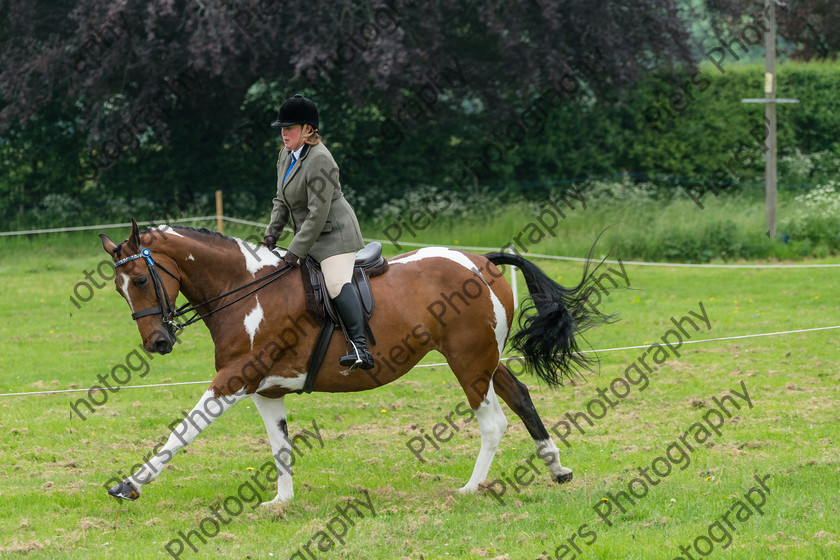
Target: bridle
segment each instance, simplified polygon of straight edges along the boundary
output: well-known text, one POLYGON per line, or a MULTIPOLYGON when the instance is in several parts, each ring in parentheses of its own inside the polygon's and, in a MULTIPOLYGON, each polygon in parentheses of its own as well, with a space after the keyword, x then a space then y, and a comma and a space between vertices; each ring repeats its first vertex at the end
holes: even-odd
POLYGON ((135 320, 146 316, 160 314, 164 323, 170 328, 173 334, 186 327, 206 317, 240 301, 261 289, 290 270, 292 266, 288 264, 248 283, 194 306, 189 303, 175 309, 158 272, 158 267, 178 282, 180 287, 180 279, 161 264, 154 260, 149 249, 140 246, 140 252, 120 260, 113 264, 115 269, 122 265, 137 259, 142 258, 146 261, 157 298, 158 306, 131 313, 131 317, 135 320), (200 314, 197 310, 206 305, 256 284, 260 284, 254 289, 234 300, 204 314, 200 314), (176 320, 189 313, 195 314, 184 322, 176 320))

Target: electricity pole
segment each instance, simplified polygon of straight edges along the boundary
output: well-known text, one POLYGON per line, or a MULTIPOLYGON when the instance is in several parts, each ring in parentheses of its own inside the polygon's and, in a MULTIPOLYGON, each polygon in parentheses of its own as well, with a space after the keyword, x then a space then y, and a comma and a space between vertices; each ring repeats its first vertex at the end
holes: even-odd
POLYGON ((768 237, 773 238, 776 234, 777 177, 776 100, 776 77, 775 73, 776 39, 775 0, 764 0, 765 12, 769 17, 769 28, 765 36, 765 74, 764 89, 766 102, 765 109, 766 122, 769 129, 765 162, 765 192, 767 232, 768 237))
POLYGON ((768 230, 766 234, 770 239, 776 236, 777 180, 777 128, 776 103, 799 103, 797 99, 776 99, 776 74, 775 70, 776 48, 776 29, 775 6, 778 0, 764 0, 765 12, 769 20, 769 29, 765 35, 765 70, 764 89, 765 97, 757 99, 741 99, 746 103, 765 103, 765 119, 767 131, 765 158, 765 191, 766 221, 768 230))

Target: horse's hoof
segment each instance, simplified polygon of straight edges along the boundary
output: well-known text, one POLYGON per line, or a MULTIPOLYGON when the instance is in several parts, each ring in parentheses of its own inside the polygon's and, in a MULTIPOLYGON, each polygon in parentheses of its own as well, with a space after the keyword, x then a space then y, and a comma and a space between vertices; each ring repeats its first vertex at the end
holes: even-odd
POLYGON ((573 472, 567 469, 563 469, 569 472, 564 472, 556 475, 554 479, 558 484, 562 484, 571 481, 573 477, 573 472))
POLYGON ((292 498, 288 498, 284 500, 280 500, 276 498, 275 498, 269 502, 260 502, 260 506, 262 507, 271 506, 279 506, 280 504, 284 504, 290 500, 292 498))
POLYGON ((133 487, 127 480, 123 480, 121 483, 108 490, 108 494, 116 498, 125 499, 131 501, 133 501, 140 497, 140 492, 133 487))
POLYGON ((278 496, 273 499, 273 500, 265 502, 261 502, 259 506, 266 506, 283 504, 291 500, 292 497, 290 497, 282 498, 278 496))

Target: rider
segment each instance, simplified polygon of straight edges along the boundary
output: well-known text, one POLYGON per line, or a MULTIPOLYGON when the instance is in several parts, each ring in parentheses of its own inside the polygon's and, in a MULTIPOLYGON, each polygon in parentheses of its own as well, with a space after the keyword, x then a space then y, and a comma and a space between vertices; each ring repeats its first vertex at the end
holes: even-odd
POLYGON ((298 94, 282 103, 273 127, 280 127, 285 148, 280 151, 277 162, 278 183, 269 225, 265 231, 264 242, 270 249, 274 249, 285 225, 291 220, 294 236, 283 259, 289 264, 298 267, 300 259, 310 255, 319 262, 325 279, 327 292, 344 324, 352 345, 351 353, 340 358, 339 363, 351 370, 373 368, 374 362, 366 343, 362 305, 357 291, 351 284, 355 253, 364 246, 359 225, 353 209, 343 196, 339 182, 338 167, 330 152, 324 145, 318 132, 319 120, 317 107, 313 101, 298 94))

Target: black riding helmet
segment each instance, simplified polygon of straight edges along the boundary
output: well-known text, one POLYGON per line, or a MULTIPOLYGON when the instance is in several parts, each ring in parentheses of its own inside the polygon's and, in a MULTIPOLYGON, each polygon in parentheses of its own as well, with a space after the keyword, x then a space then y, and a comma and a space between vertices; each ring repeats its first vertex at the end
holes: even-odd
POLYGON ((313 101, 299 94, 295 94, 292 98, 287 99, 280 107, 276 121, 271 124, 272 127, 280 127, 289 126, 297 124, 308 124, 317 130, 319 126, 319 120, 317 107, 313 101))

